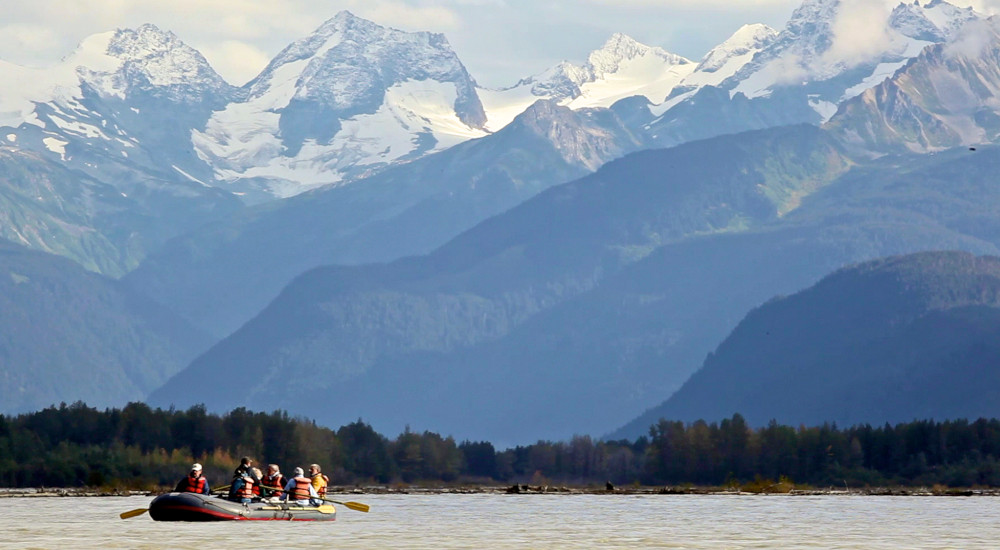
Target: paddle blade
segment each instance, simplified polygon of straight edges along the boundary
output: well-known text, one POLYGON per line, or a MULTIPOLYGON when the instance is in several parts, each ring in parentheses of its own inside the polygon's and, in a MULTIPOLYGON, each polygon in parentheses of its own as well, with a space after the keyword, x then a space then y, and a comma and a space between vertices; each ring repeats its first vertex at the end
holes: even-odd
POLYGON ((366 513, 369 512, 370 507, 368 505, 357 502, 349 501, 342 504, 350 509, 366 513))
POLYGON ((325 514, 330 514, 335 513, 335 508, 331 505, 322 505, 317 508, 317 509, 320 513, 325 514))
POLYGON ((322 500, 347 507, 353 510, 364 512, 368 512, 370 508, 368 505, 362 503, 350 501, 348 502, 343 502, 330 499, 322 499, 322 500))
POLYGON ((147 512, 149 510, 146 508, 142 508, 140 509, 136 509, 121 513, 120 516, 121 519, 127 519, 141 515, 147 512))

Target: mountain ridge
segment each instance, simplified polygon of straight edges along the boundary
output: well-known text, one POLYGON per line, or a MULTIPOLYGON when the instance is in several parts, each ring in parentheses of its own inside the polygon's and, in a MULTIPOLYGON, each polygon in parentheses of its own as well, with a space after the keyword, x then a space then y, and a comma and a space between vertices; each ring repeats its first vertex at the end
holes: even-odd
MULTIPOLYGON (((707 359, 704 367, 665 403, 641 418, 664 417, 679 420, 717 420, 736 410, 755 426, 774 419, 781 423, 813 425, 824 421, 845 424, 898 422, 921 418, 972 418, 997 414, 988 396, 1000 395, 998 372, 987 366, 1000 352, 993 342, 1000 328, 1000 259, 961 252, 929 252, 881 259, 844 268, 792 296, 777 298, 751 311, 707 359), (768 399, 778 393, 784 399, 768 399)), ((621 431, 635 434, 646 422, 639 420, 621 431)))

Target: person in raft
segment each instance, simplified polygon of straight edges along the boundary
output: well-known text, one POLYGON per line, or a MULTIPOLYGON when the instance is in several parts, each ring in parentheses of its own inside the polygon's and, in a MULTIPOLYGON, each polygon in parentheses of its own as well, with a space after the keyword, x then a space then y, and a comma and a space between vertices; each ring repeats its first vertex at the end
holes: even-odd
MULTIPOLYGON (((255 467, 243 474, 239 480, 241 483, 239 487, 236 491, 234 500, 243 504, 249 504, 255 496, 255 489, 259 486, 255 481, 259 479, 259 475, 254 474, 255 467)), ((236 480, 234 480, 234 485, 236 484, 236 480)))
POLYGON ((299 505, 304 506, 319 506, 322 502, 312 484, 312 479, 305 477, 303 468, 297 467, 294 471, 294 477, 290 479, 284 487, 286 500, 290 500, 299 505))
POLYGON ((230 487, 229 500, 247 503, 252 496, 252 487, 260 482, 260 477, 256 475, 252 466, 253 460, 248 457, 242 457, 241 463, 234 471, 232 483, 230 487))
POLYGON ((198 462, 192 465, 190 473, 177 484, 175 492, 187 492, 198 493, 208 495, 210 491, 209 481, 202 475, 202 466, 198 462))
POLYGON ((261 496, 261 484, 263 479, 263 475, 262 471, 258 468, 255 467, 251 469, 252 471, 252 479, 257 480, 257 482, 252 485, 252 497, 258 500, 261 496))
POLYGON ((271 491, 270 496, 280 498, 285 494, 279 489, 284 488, 287 482, 286 478, 281 473, 278 464, 269 464, 267 472, 261 479, 261 485, 264 491, 271 491))
POLYGON ((329 479, 326 475, 322 474, 320 466, 317 464, 312 464, 309 468, 309 474, 313 488, 317 491, 318 496, 322 498, 326 496, 329 479))

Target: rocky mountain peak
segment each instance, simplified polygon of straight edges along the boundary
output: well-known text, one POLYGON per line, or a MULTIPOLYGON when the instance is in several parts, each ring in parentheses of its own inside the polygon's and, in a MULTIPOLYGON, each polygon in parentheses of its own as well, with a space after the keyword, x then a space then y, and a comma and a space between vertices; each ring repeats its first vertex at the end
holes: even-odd
POLYGON ((176 49, 185 49, 193 52, 173 32, 163 31, 154 25, 147 23, 136 29, 119 29, 114 35, 108 46, 108 53, 123 60, 140 60, 158 56, 176 49))
POLYGON ((343 11, 324 23, 312 34, 293 43, 283 50, 254 81, 248 84, 250 98, 260 97, 269 93, 292 96, 293 100, 313 102, 332 110, 370 112, 380 104, 386 89, 409 80, 422 81, 430 80, 453 83, 457 89, 456 110, 463 122, 473 127, 481 127, 485 122, 485 116, 474 90, 474 82, 443 35, 426 32, 411 33, 381 26, 347 12, 343 11))
POLYGON ((793 14, 786 27, 776 39, 733 77, 724 83, 725 88, 750 98, 770 96, 775 90, 795 88, 810 96, 810 104, 823 119, 832 116, 837 104, 879 83, 919 54, 923 47, 955 35, 968 21, 982 17, 971 9, 961 9, 943 0, 922 5, 918 3, 905 3, 892 10, 882 3, 853 0, 806 0, 793 14))
POLYGON ((245 98, 214 113, 203 130, 192 135, 200 158, 210 159, 218 178, 248 186, 253 193, 266 188, 269 195, 290 196, 310 187, 346 183, 397 162, 408 161, 483 134, 486 116, 474 82, 443 35, 426 32, 408 32, 385 27, 343 11, 319 26, 314 32, 290 44, 272 60, 262 73, 244 87, 245 98), (233 125, 244 131, 233 134, 233 125))
POLYGON ((352 40, 363 44, 375 41, 389 29, 380 26, 375 23, 356 16, 345 9, 323 23, 309 35, 293 42, 275 57, 267 69, 272 69, 292 62, 316 56, 321 50, 330 48, 345 40, 352 40))
POLYGON ((890 25, 907 36, 920 40, 935 42, 943 39, 941 31, 928 17, 922 6, 916 0, 913 4, 900 3, 893 11, 890 17, 890 25))
POLYGON ((532 84, 531 94, 539 97, 572 98, 580 95, 580 85, 588 79, 589 73, 585 67, 581 67, 567 61, 563 61, 554 67, 536 76, 521 80, 520 84, 532 84))
POLYGON ((917 58, 890 78, 843 104, 828 125, 829 129, 843 136, 844 140, 868 151, 894 152, 901 151, 928 152, 956 146, 999 142, 1000 138, 1000 111, 994 100, 1000 92, 1000 18, 970 22, 953 41, 926 47, 917 58))
POLYGON ((500 132, 515 132, 526 131, 551 143, 567 163, 581 165, 592 171, 609 161, 622 155, 638 146, 638 141, 634 138, 630 141, 622 138, 626 132, 623 123, 610 113, 603 115, 614 120, 596 120, 591 110, 574 110, 562 105, 555 99, 543 99, 535 102, 500 132), (619 128, 618 132, 609 130, 609 128, 619 128))
POLYGON ((728 39, 705 55, 696 71, 713 72, 719 70, 732 58, 760 50, 777 37, 778 31, 764 24, 752 24, 742 26, 728 39))
MULTIPOLYGON (((584 85, 601 80, 610 75, 618 74, 628 63, 643 59, 655 58, 657 66, 665 70, 672 66, 692 64, 690 60, 657 47, 645 45, 622 33, 614 33, 602 47, 590 53, 586 64, 578 65, 565 61, 539 75, 520 81, 517 86, 532 84, 531 93, 537 97, 548 97, 564 100, 576 98, 581 95, 584 85)), ((653 80, 660 75, 652 74, 648 78, 653 80)))
POLYGON ((588 66, 583 69, 588 69, 595 79, 603 75, 616 73, 624 61, 632 60, 649 55, 657 56, 669 64, 674 65, 686 64, 691 62, 680 56, 669 52, 661 48, 645 45, 622 33, 615 33, 601 48, 591 53, 588 59, 588 66))
POLYGON ((892 11, 889 21, 889 26, 905 36, 915 39, 930 42, 942 42, 950 39, 969 21, 983 17, 970 7, 966 8, 960 8, 944 0, 933 0, 923 6, 916 0, 912 3, 901 3, 892 11))
POLYGON ((138 90, 167 97, 178 102, 193 102, 203 100, 206 93, 230 94, 233 89, 209 64, 202 54, 184 43, 172 32, 164 31, 151 24, 145 24, 136 29, 122 29, 87 39, 67 62, 77 65, 76 70, 84 82, 101 95, 125 97, 138 90))
POLYGON ((783 34, 799 37, 811 36, 821 36, 829 33, 834 20, 842 6, 842 0, 805 0, 792 14, 787 24, 783 34))

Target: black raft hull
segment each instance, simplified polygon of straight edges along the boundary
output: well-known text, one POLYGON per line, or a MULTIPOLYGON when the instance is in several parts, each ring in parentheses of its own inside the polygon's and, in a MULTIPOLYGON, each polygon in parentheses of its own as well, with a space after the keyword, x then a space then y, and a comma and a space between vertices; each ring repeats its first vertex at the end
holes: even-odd
POLYGON ((294 504, 255 502, 246 505, 230 501, 223 498, 192 493, 168 493, 154 498, 149 507, 149 513, 153 520, 160 521, 217 521, 240 520, 331 521, 336 519, 336 509, 330 504, 317 507, 305 507, 294 504))

